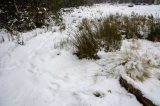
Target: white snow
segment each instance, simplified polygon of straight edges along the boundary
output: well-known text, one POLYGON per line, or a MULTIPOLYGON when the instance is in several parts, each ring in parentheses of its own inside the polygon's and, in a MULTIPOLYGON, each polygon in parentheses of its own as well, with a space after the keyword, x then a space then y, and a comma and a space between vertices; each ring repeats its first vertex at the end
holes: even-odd
POLYGON ((52 36, 47 33, 33 38, 27 42, 25 46, 19 46, 12 42, 4 43, 0 45, 1 51, 0 70, 0 105, 3 106, 54 106, 52 105, 59 106, 92 106, 96 105, 101 106, 105 106, 106 104, 115 106, 119 105, 123 106, 127 106, 130 104, 140 106, 140 105, 133 95, 129 94, 122 88, 120 86, 117 79, 112 78, 106 79, 106 76, 98 77, 96 75, 100 70, 101 67, 95 61, 91 60, 80 60, 69 51, 56 49, 53 48, 54 38, 55 32, 52 36), (94 96, 93 94, 98 91, 103 93, 105 97, 99 98, 94 96), (112 100, 114 97, 114 101, 112 100))
MULTIPOLYGON (((56 46, 59 42, 67 38, 71 35, 82 18, 97 18, 105 16, 108 14, 114 14, 118 12, 124 14, 129 14, 133 11, 136 13, 147 15, 152 13, 156 17, 160 12, 160 5, 142 6, 137 6, 130 8, 126 5, 116 5, 102 4, 98 4, 91 7, 81 7, 78 9, 74 8, 72 12, 62 14, 66 24, 66 30, 61 32, 57 30, 57 27, 54 27, 48 30, 42 29, 37 29, 33 31, 20 34, 26 45, 18 45, 17 43, 13 42, 7 40, 6 33, 3 31, 0 32, 0 37, 3 36, 5 41, 0 43, 0 106, 142 106, 136 99, 132 94, 128 93, 125 89, 121 87, 118 81, 118 78, 120 74, 121 67, 114 67, 122 61, 118 61, 122 58, 122 53, 129 49, 128 45, 131 41, 124 41, 121 51, 119 51, 112 53, 106 53, 100 50, 98 54, 102 59, 96 61, 94 60, 79 60, 76 56, 72 54, 72 46, 65 49, 61 49, 56 46), (98 92, 102 95, 97 98, 94 94, 98 92)), ((141 55, 146 55, 151 58, 151 62, 157 66, 160 62, 160 44, 141 40, 137 42, 139 42, 141 46, 137 52, 141 55)), ((137 87, 142 90, 146 97, 154 101, 157 105, 160 105, 158 94, 159 96, 160 92, 158 91, 160 88, 159 80, 154 81, 155 79, 148 80, 142 84, 137 84, 136 88, 137 87), (154 89, 151 89, 150 85, 152 85, 154 89), (145 88, 146 85, 149 88, 145 88)), ((160 71, 156 69, 156 72, 152 72, 154 77, 160 71)))
POLYGON ((90 19, 106 17, 107 15, 119 13, 119 14, 130 15, 133 13, 140 15, 150 15, 152 14, 155 18, 156 16, 156 18, 160 16, 160 5, 136 5, 133 7, 128 7, 128 4, 119 4, 115 5, 105 4, 96 4, 96 5, 89 7, 80 7, 77 9, 78 8, 69 9, 71 8, 66 9, 72 11, 68 13, 69 12, 64 13, 64 19, 67 26, 67 30, 68 29, 72 31, 78 24, 81 20, 83 18, 90 18, 90 19))

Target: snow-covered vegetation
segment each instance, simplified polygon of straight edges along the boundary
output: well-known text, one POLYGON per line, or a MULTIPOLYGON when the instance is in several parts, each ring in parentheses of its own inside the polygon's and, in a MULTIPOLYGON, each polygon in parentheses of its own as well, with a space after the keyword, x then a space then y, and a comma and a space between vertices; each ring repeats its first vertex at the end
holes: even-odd
MULTIPOLYGON (((0 34, 0 106, 142 106, 142 104, 137 100, 135 96, 125 90, 119 83, 119 77, 123 77, 131 84, 142 92, 146 98, 150 99, 155 105, 160 105, 160 55, 160 42, 154 42, 143 39, 139 39, 139 37, 131 37, 131 39, 126 39, 123 31, 122 38, 118 39, 121 42, 118 49, 111 50, 107 51, 102 41, 104 40, 104 36, 98 39, 94 37, 88 41, 86 36, 89 34, 95 36, 95 35, 89 32, 85 33, 79 33, 80 30, 83 31, 82 24, 87 25, 92 25, 88 27, 96 31, 94 25, 97 22, 102 23, 105 18, 111 14, 114 16, 118 13, 129 17, 133 14, 142 15, 146 17, 153 15, 154 19, 159 19, 160 11, 160 5, 137 5, 133 7, 128 7, 128 4, 118 4, 114 5, 108 4, 96 4, 92 6, 83 6, 76 8, 65 8, 61 9, 62 13, 62 17, 65 27, 57 26, 54 25, 36 29, 26 32, 18 32, 18 36, 10 35, 5 29, 1 29, 0 34), (89 54, 94 52, 92 56, 99 57, 94 60, 94 59, 78 57, 80 55, 88 50, 89 50, 89 54), (77 56, 77 41, 80 45, 82 44, 86 51, 78 46, 78 50, 82 50, 77 56), (85 39, 84 43, 77 40, 77 31, 79 40, 85 39), (94 42, 98 42, 97 45, 92 45, 94 42), (99 39, 103 39, 100 43, 99 45, 99 39), (87 45, 92 47, 87 49, 87 45), (98 49, 93 50, 94 48, 98 49)), ((149 34, 147 26, 145 24, 142 29, 146 27, 146 29, 138 31, 141 34, 149 34)), ((159 30, 156 30, 156 36, 159 36, 159 30)), ((111 33, 107 32, 103 34, 111 34, 116 32, 112 31, 111 33)))

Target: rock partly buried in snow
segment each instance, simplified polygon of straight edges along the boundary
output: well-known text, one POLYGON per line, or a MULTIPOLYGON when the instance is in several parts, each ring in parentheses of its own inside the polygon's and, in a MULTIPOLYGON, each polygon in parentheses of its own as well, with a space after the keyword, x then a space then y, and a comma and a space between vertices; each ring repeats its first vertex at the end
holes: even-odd
POLYGON ((93 93, 93 95, 100 98, 104 97, 104 93, 97 91, 93 93))

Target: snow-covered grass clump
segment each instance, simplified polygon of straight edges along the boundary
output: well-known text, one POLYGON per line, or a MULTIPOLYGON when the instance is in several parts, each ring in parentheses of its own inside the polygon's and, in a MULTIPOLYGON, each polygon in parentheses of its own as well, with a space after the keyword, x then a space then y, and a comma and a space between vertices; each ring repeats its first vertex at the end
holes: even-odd
POLYGON ((125 47, 125 51, 122 52, 122 56, 125 62, 124 67, 126 68, 124 69, 128 76, 135 80, 137 79, 143 81, 144 79, 149 77, 150 75, 149 71, 147 67, 149 67, 149 62, 147 58, 148 57, 143 57, 140 55, 139 54, 137 51, 141 48, 141 46, 139 42, 135 40, 132 40, 129 49, 128 47, 128 51, 125 47))
POLYGON ((147 78, 152 77, 151 72, 154 72, 152 71, 156 69, 159 70, 160 68, 160 57, 158 53, 159 52, 152 51, 153 53, 149 52, 148 54, 148 50, 144 51, 141 51, 143 50, 141 49, 145 47, 144 43, 140 43, 145 41, 141 40, 130 40, 130 43, 126 43, 126 41, 125 40, 122 46, 122 58, 125 60, 122 60, 126 63, 124 65, 125 69, 124 69, 129 77, 130 77, 135 80, 137 79, 141 81, 143 81, 147 78), (155 55, 153 55, 154 52, 155 55), (125 43, 127 44, 124 44, 125 43))
MULTIPOLYGON (((122 69, 121 72, 122 77, 124 78, 131 84, 142 92, 143 96, 149 99, 156 105, 160 105, 159 98, 160 91, 156 89, 159 89, 160 85, 159 81, 160 81, 160 44, 159 42, 155 43, 149 41, 143 40, 128 40, 130 41, 125 40, 121 49, 121 50, 123 53, 127 51, 131 54, 132 59, 130 58, 129 60, 134 60, 132 64, 135 63, 134 66, 138 66, 140 67, 136 67, 136 74, 133 70, 133 73, 131 72, 133 75, 127 73, 125 68, 120 68, 122 69), (140 74, 143 73, 141 72, 148 73, 147 77, 144 77, 144 74, 140 74), (141 75, 141 77, 136 77, 136 75, 139 76, 141 75), (133 50, 133 47, 135 48, 137 49, 133 50), (137 57, 134 57, 135 56, 137 57), (142 81, 139 81, 140 80, 142 81)), ((126 63, 127 67, 130 67, 134 65, 127 65, 126 63)), ((125 56, 126 58, 126 55, 125 56)), ((128 59, 128 56, 127 57, 128 59)))
POLYGON ((114 52, 106 53, 102 51, 98 53, 98 54, 101 59, 99 62, 100 65, 103 66, 101 74, 102 75, 107 77, 108 76, 117 77, 121 76, 121 74, 125 73, 127 76, 136 81, 142 81, 142 82, 149 78, 154 77, 160 78, 159 76, 160 62, 159 48, 155 47, 158 45, 160 45, 159 43, 154 44, 154 43, 151 45, 150 46, 151 42, 144 40, 140 40, 130 39, 128 40, 123 40, 121 50, 116 52, 114 52), (155 46, 152 46, 153 45, 155 46))

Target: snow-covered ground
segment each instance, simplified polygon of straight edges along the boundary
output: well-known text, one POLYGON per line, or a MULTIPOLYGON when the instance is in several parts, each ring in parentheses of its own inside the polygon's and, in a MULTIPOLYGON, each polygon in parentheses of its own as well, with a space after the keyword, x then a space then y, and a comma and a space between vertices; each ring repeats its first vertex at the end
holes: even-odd
POLYGON ((79 7, 78 9, 72 8, 74 9, 69 8, 64 10, 72 11, 70 12, 68 12, 64 13, 64 19, 68 29, 72 28, 73 29, 74 29, 82 18, 90 18, 90 19, 106 17, 107 15, 119 13, 120 14, 126 15, 130 15, 134 13, 140 15, 151 15, 151 14, 155 17, 160 17, 160 5, 136 5, 133 7, 128 7, 128 5, 126 4, 119 4, 115 5, 105 4, 96 4, 96 5, 89 7, 79 7))
MULTIPOLYGON (((71 12, 65 12, 63 15, 66 25, 67 30, 60 32, 54 27, 49 29, 48 31, 44 29, 37 29, 30 32, 22 33, 22 38, 26 44, 22 46, 10 41, 7 41, 7 33, 0 31, 0 37, 4 36, 5 43, 0 43, 0 106, 142 106, 136 99, 132 94, 128 93, 125 89, 121 87, 118 81, 118 77, 123 69, 123 67, 116 67, 113 71, 112 67, 115 67, 123 56, 124 52, 129 50, 129 49, 132 44, 131 40, 123 40, 122 50, 112 53, 106 53, 100 50, 98 54, 101 58, 100 60, 79 60, 72 52, 72 48, 66 45, 66 47, 62 48, 57 47, 58 43, 72 35, 76 25, 80 22, 82 18, 97 18, 105 16, 109 14, 121 13, 130 15, 133 11, 140 14, 147 15, 152 14, 159 17, 160 11, 160 5, 142 6, 137 6, 130 8, 126 5, 119 5, 100 4, 90 7, 81 7, 78 9, 73 8, 71 12), (100 97, 96 97, 95 94, 100 94, 100 97)), ((146 97, 152 100, 156 105, 160 105, 159 91, 160 87, 160 81, 156 79, 160 78, 160 43, 155 43, 143 40, 138 40, 137 43, 139 48, 135 51, 138 55, 150 60, 152 64, 157 67, 149 67, 154 70, 151 80, 145 80, 144 84, 140 83, 136 83, 129 80, 132 83, 138 88, 142 90, 146 97), (149 88, 145 88, 146 85, 149 88)))

